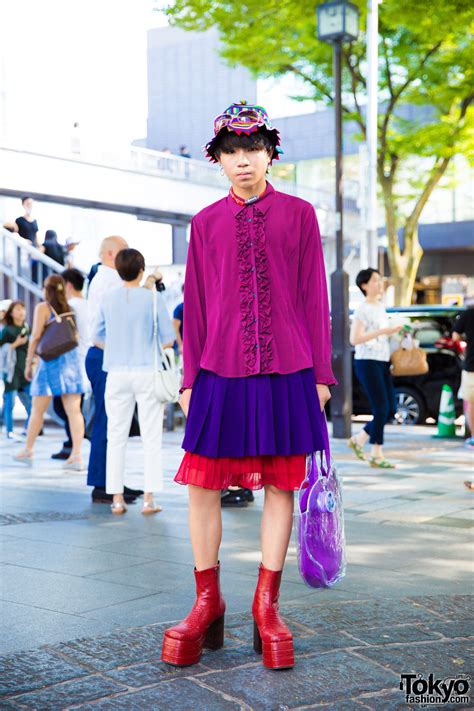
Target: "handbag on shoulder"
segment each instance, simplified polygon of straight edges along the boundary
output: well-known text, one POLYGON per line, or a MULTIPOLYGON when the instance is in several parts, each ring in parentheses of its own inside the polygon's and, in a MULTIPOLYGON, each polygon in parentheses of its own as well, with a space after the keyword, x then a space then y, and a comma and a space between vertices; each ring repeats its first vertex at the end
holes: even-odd
POLYGON ((168 403, 175 403, 179 400, 180 379, 173 348, 163 349, 159 340, 157 301, 158 296, 155 289, 153 292, 153 338, 154 360, 154 384, 156 396, 159 402, 168 403))
POLYGON ((342 498, 342 487, 334 466, 331 461, 327 424, 325 421, 323 434, 324 440, 324 452, 310 454, 307 458, 306 476, 299 490, 295 516, 298 562, 299 571, 305 583, 313 588, 331 587, 344 577, 346 568, 345 549, 344 516, 342 498))
POLYGON ((51 305, 50 307, 54 318, 47 324, 45 330, 42 335, 36 349, 36 354, 45 361, 49 361, 53 360, 77 347, 79 343, 79 338, 73 311, 58 314, 51 305))
POLYGON ((392 366, 391 373, 393 377, 402 376, 410 376, 423 375, 429 371, 429 367, 426 352, 414 344, 411 335, 407 335, 403 340, 401 346, 392 353, 391 358, 392 366))

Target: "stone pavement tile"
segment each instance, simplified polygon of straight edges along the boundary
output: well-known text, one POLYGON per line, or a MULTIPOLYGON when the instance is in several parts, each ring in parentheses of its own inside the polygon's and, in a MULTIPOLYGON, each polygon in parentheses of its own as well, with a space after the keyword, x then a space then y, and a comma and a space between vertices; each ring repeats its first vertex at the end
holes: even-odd
POLYGON ((108 628, 119 626, 141 626, 158 623, 164 620, 173 620, 181 618, 187 614, 194 603, 195 597, 194 590, 190 589, 182 594, 177 594, 161 592, 157 593, 149 591, 139 598, 123 602, 105 606, 103 600, 97 600, 95 608, 81 613, 81 617, 88 620, 95 620, 106 623, 108 628))
MULTIPOLYGON (((183 563, 192 566, 193 560, 192 549, 189 540, 178 539, 162 535, 148 535, 141 538, 137 538, 133 540, 133 546, 127 547, 126 554, 133 556, 139 556, 143 559, 158 560, 183 563)), ((108 553, 116 553, 123 554, 123 543, 120 541, 97 546, 95 549, 108 553)))
POLYGON ((449 514, 449 517, 466 519, 471 520, 474 516, 474 508, 472 507, 468 507, 464 508, 459 510, 459 511, 449 514))
MULTIPOLYGON (((203 665, 209 669, 219 671, 223 671, 227 670, 232 671, 241 666, 251 664, 260 664, 261 658, 253 649, 253 643, 243 644, 229 648, 227 647, 228 639, 226 639, 224 648, 214 652, 206 649, 201 661, 203 665)), ((202 681, 206 682, 206 677, 203 677, 202 681)), ((196 676, 193 671, 192 675, 196 676)))
MULTIPOLYGON (((334 632, 326 633, 322 631, 315 632, 297 624, 286 615, 291 613, 292 607, 282 606, 281 613, 288 625, 294 637, 295 650, 303 654, 312 653, 312 654, 325 652, 331 650, 356 646, 363 643, 355 641, 341 632, 334 632)), ((253 650, 253 619, 250 612, 240 615, 232 615, 226 622, 226 634, 231 638, 235 639, 244 644, 248 650, 253 650)), ((234 651, 237 658, 242 650, 238 649, 234 651)), ((216 664, 220 661, 216 658, 216 664)), ((226 645, 228 644, 226 637, 226 645)))
POLYGON ((377 695, 370 697, 362 697, 361 700, 367 707, 373 711, 418 711, 422 708, 434 710, 453 711, 457 709, 461 710, 468 709, 472 709, 472 706, 460 704, 453 705, 449 704, 444 704, 441 706, 435 706, 431 705, 423 707, 418 704, 413 705, 405 703, 405 697, 403 691, 398 691, 385 695, 377 695))
POLYGON ((69 544, 73 546, 90 548, 110 542, 123 541, 124 546, 131 545, 134 538, 143 537, 143 532, 130 526, 121 526, 107 520, 86 519, 78 521, 59 521, 25 524, 6 527, 17 538, 56 543, 69 544))
POLYGON ((82 576, 126 567, 133 564, 138 564, 148 560, 135 555, 132 562, 129 556, 124 556, 119 553, 112 553, 94 549, 67 546, 50 542, 36 541, 14 538, 3 544, 0 549, 0 558, 4 563, 50 571, 82 576))
POLYGON ((1 597, 5 600, 56 611, 75 614, 97 607, 97 602, 101 601, 105 605, 139 598, 146 594, 143 589, 132 585, 132 575, 129 573, 129 583, 122 585, 76 576, 6 565, 2 574, 1 597))
POLYGON ((318 702, 335 702, 338 698, 343 701, 366 692, 392 688, 397 684, 397 676, 375 664, 368 664, 363 660, 347 652, 337 651, 322 655, 296 659, 295 669, 276 672, 262 666, 234 669, 233 673, 219 672, 205 676, 205 685, 218 689, 223 689, 227 693, 246 702, 253 709, 263 711, 284 708, 292 709, 318 702))
MULTIPOLYGON (((156 684, 160 682, 167 681, 184 676, 187 677, 195 676, 210 670, 200 662, 192 667, 175 667, 161 662, 158 656, 157 660, 146 662, 104 672, 105 676, 128 687, 135 688, 139 688, 156 684)), ((161 647, 159 651, 161 655, 161 647)))
POLYGON ((88 676, 89 672, 80 664, 63 658, 47 650, 41 649, 34 651, 0 657, 0 695, 33 691, 47 685, 55 684, 80 677, 88 676))
MULTIPOLYGON (((394 571, 383 566, 390 565, 389 559, 385 559, 383 564, 379 567, 373 567, 348 564, 347 568, 346 577, 338 583, 337 589, 349 593, 369 594, 373 597, 377 596, 390 597, 405 597, 408 595, 415 595, 419 592, 419 588, 416 583, 412 578, 411 574, 405 571, 394 571)), ((432 590, 430 583, 431 582, 427 577, 427 585, 425 589, 428 592, 432 590)))
POLYGON ((20 708, 33 709, 37 711, 48 711, 68 708, 71 704, 83 703, 125 690, 124 686, 98 675, 94 675, 78 680, 71 681, 56 685, 37 691, 15 697, 14 702, 20 708))
MULTIPOLYGON (((371 645, 383 645, 397 643, 424 641, 439 639, 439 635, 431 629, 427 629, 425 625, 402 625, 371 628, 349 628, 345 631, 353 638, 371 645)), ((358 644, 355 640, 353 644, 358 644)))
MULTIPOLYGON (((194 588, 194 580, 192 566, 184 564, 165 561, 150 561, 144 564, 136 565, 129 569, 125 568, 90 576, 86 580, 101 581, 122 585, 133 585, 145 591, 175 593, 183 588, 183 582, 192 589, 194 588)), ((221 573, 221 581, 224 594, 229 604, 237 603, 241 600, 251 601, 257 580, 257 569, 254 563, 248 563, 248 570, 246 574, 235 572, 223 566, 221 573)), ((293 597, 300 597, 311 593, 300 578, 294 582, 285 579, 282 585, 282 594, 287 599, 293 597)))
POLYGON ((323 705, 319 704, 307 706, 304 707, 304 711, 312 709, 318 709, 321 711, 362 711, 369 708, 368 706, 364 705, 362 701, 352 700, 341 700, 333 704, 325 704, 323 705))
POLYGON ((120 667, 142 662, 149 660, 156 661, 160 659, 163 633, 168 624, 150 625, 145 628, 134 628, 91 638, 86 638, 49 646, 50 650, 66 657, 73 662, 87 666, 92 671, 106 671, 120 667))
POLYGON ((454 528, 469 529, 474 527, 474 520, 471 518, 462 518, 452 515, 454 516, 441 516, 434 518, 430 519, 429 522, 432 525, 442 526, 454 528))
POLYGON ((95 635, 109 631, 110 627, 105 620, 89 620, 82 617, 43 609, 35 606, 21 605, 12 602, 0 601, 0 617, 1 623, 0 654, 9 654, 32 648, 36 648, 44 644, 60 642, 66 638, 73 639, 78 637, 95 635))
POLYGON ((435 596, 418 596, 410 599, 416 604, 420 605, 444 618, 456 620, 463 619, 472 620, 474 611, 474 595, 470 594, 465 595, 435 596))
POLYGON ((313 605, 309 608, 303 605, 293 605, 285 610, 285 617, 318 631, 322 628, 329 630, 345 629, 349 631, 353 628, 366 627, 366 628, 383 627, 399 624, 401 619, 406 623, 427 623, 439 617, 428 610, 403 599, 387 599, 381 598, 372 600, 335 603, 329 603, 325 605, 313 605))
POLYGON ((215 711, 242 711, 242 705, 238 702, 230 699, 225 691, 226 698, 217 690, 215 691, 201 686, 192 680, 182 678, 171 682, 164 682, 148 689, 119 695, 108 700, 104 700, 92 705, 82 705, 75 707, 81 711, 114 711, 118 710, 135 711, 143 711, 148 708, 154 711, 215 711))
POLYGON ((451 641, 439 640, 429 643, 418 643, 389 647, 367 647, 358 649, 358 654, 400 674, 405 673, 431 673, 443 675, 471 673, 474 647, 473 642, 461 641, 451 641))
POLYGON ((436 621, 425 626, 425 629, 431 632, 439 634, 449 639, 460 638, 474 638, 474 619, 469 619, 465 620, 461 619, 462 620, 456 620, 445 622, 442 620, 436 621))

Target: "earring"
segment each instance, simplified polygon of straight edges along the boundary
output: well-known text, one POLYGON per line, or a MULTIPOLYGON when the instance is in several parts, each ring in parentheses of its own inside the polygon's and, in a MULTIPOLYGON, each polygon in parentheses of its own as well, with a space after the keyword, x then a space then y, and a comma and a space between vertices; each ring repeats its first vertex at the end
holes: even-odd
POLYGON ((224 171, 222 166, 221 165, 220 171, 220 175, 223 176, 224 176, 224 171))

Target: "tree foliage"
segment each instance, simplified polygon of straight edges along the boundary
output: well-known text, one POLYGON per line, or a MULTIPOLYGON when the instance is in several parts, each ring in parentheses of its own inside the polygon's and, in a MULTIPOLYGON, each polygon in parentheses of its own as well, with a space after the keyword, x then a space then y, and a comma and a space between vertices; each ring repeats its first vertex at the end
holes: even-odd
MULTIPOLYGON (((385 209, 391 272, 397 288, 398 300, 407 304, 410 298, 422 253, 416 230, 423 209, 454 155, 462 153, 474 161, 473 99, 474 94, 472 29, 474 25, 473 4, 464 0, 433 0, 429 3, 415 3, 411 0, 385 0, 379 7, 379 75, 378 176, 385 209), (416 179, 407 192, 400 189, 400 176, 415 156, 424 159, 417 162, 416 179), (411 112, 399 110, 406 105, 424 107, 422 122, 409 117, 411 112), (403 226, 405 235, 403 253, 400 248, 397 232, 403 226)), ((224 58, 231 64, 245 65, 256 77, 279 77, 290 73, 299 77, 310 89, 309 98, 331 105, 333 101, 332 48, 316 38, 316 5, 307 0, 175 0, 166 10, 171 22, 187 30, 204 30, 215 27, 222 38, 224 58)), ((364 139, 366 131, 364 104, 366 93, 366 2, 353 0, 360 7, 361 33, 357 42, 343 45, 343 110, 345 118, 355 120, 364 139)))

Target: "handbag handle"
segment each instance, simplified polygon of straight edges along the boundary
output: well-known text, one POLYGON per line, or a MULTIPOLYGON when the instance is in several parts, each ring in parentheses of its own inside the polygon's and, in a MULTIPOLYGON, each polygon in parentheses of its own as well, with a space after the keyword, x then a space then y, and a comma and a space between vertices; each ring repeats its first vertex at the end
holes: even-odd
POLYGON ((157 292, 154 288, 153 293, 153 341, 154 363, 154 371, 155 373, 159 370, 158 365, 158 349, 159 349, 162 362, 166 368, 166 358, 163 349, 159 340, 158 318, 157 303, 157 292))
MULTIPOLYGON (((320 452, 320 465, 319 469, 324 476, 328 478, 331 468, 331 457, 329 435, 326 414, 323 409, 322 416, 322 422, 323 448, 320 452), (324 465, 323 456, 324 455, 325 463, 324 465)), ((318 467, 316 459, 316 453, 311 453, 311 464, 308 479, 311 484, 315 483, 317 479, 317 475, 318 467)))

